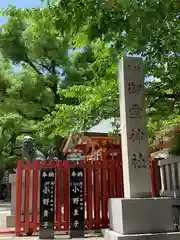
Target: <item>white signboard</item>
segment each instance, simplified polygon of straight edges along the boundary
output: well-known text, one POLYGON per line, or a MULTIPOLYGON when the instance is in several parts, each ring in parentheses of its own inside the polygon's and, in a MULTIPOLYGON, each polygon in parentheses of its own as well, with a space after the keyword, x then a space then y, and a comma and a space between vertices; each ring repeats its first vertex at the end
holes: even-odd
POLYGON ((84 156, 83 152, 71 152, 67 154, 67 158, 65 158, 69 161, 77 161, 84 160, 84 156))

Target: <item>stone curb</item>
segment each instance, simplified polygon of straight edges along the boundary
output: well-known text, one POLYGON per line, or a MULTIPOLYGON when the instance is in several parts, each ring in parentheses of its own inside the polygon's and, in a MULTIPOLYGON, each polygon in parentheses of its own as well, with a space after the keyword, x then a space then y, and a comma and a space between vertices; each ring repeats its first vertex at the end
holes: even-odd
POLYGON ((166 240, 179 240, 180 238, 180 232, 175 232, 161 233, 157 233, 141 234, 137 234, 123 235, 109 229, 108 229, 104 231, 104 239, 107 240, 166 240))
POLYGON ((0 203, 0 208, 6 208, 10 209, 11 208, 11 204, 4 203, 0 203))

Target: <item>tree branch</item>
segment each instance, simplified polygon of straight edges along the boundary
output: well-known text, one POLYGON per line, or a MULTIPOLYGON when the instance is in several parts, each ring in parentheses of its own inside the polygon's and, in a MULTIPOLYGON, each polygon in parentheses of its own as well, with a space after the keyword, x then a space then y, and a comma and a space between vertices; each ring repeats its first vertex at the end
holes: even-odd
POLYGON ((180 100, 180 94, 164 94, 157 96, 157 98, 150 104, 149 108, 151 108, 159 101, 163 99, 167 99, 165 98, 169 99, 180 100))
MULTIPOLYGON (((42 110, 48 114, 51 114, 52 110, 53 109, 43 108, 45 107, 40 107, 41 109, 42 110)), ((37 104, 41 105, 43 103, 39 102, 36 98, 36 100, 31 100, 31 102, 35 103, 33 104, 37 104)))
MULTIPOLYGON (((57 93, 57 82, 54 82, 53 86, 51 88, 52 92, 53 90, 54 98, 54 103, 57 104, 59 103, 60 99, 59 95, 57 93)), ((56 65, 54 60, 51 61, 52 69, 52 74, 54 77, 55 79, 56 77, 56 65)))
MULTIPOLYGON (((54 82, 52 86, 49 85, 51 84, 46 83, 46 87, 47 85, 52 91, 54 95, 54 101, 55 99, 54 103, 57 104, 59 103, 59 99, 60 99, 58 94, 57 93, 57 81, 55 84, 54 82)), ((25 56, 24 62, 25 62, 31 66, 35 71, 37 74, 42 75, 44 74, 42 73, 41 73, 39 69, 34 65, 36 64, 33 64, 33 63, 28 57, 26 53, 25 56)), ((51 71, 52 75, 54 75, 55 78, 56 76, 56 65, 54 59, 53 61, 52 59, 51 64, 53 66, 49 67, 46 66, 42 64, 40 65, 46 69, 46 70, 51 71)))
POLYGON ((160 99, 160 97, 156 98, 148 107, 148 108, 152 108, 160 99))
MULTIPOLYGON (((29 101, 35 104, 39 104, 41 109, 42 110, 48 114, 51 114, 52 109, 48 109, 48 108, 41 107, 41 105, 43 105, 39 100, 36 99, 29 101)), ((23 101, 23 92, 21 91, 19 93, 20 95, 20 97, 23 101)))
MULTIPOLYGON (((59 99, 60 99, 58 94, 57 93, 57 82, 54 82, 52 86, 49 85, 51 84, 46 83, 46 84, 52 91, 54 95, 54 101, 55 99, 54 103, 57 104, 59 103, 59 99)), ((43 75, 37 67, 33 63, 29 58, 27 54, 25 54, 25 57, 24 62, 25 62, 31 66, 35 71, 37 74, 42 75, 43 75)), ((51 64, 53 66, 49 67, 46 66, 42 64, 40 65, 46 69, 46 70, 51 71, 52 74, 55 78, 56 76, 56 65, 54 59, 53 61, 52 59, 51 64)), ((44 49, 45 51, 47 50, 45 49, 44 49)))
POLYGON ((49 65, 49 68, 48 66, 43 64, 44 63, 37 63, 38 65, 50 72, 52 71, 52 69, 49 65))
POLYGON ((35 70, 37 74, 42 75, 42 74, 39 70, 28 57, 26 53, 24 61, 28 64, 35 70))
POLYGON ((24 113, 19 109, 16 109, 17 113, 19 113, 19 115, 20 115, 26 119, 29 120, 33 120, 42 121, 43 120, 43 116, 39 117, 41 116, 29 116, 24 113))
POLYGON ((56 72, 55 63, 52 59, 51 63, 52 65, 52 74, 55 75, 56 75, 56 72))

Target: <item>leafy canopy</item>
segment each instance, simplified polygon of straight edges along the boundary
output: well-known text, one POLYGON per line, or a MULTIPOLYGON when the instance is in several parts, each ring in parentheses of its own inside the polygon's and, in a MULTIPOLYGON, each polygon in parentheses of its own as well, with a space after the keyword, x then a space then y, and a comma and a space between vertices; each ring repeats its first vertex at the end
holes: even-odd
POLYGON ((151 142, 157 139, 157 132, 179 122, 179 104, 180 96, 179 91, 180 63, 179 59, 180 47, 179 42, 180 30, 178 26, 179 20, 179 1, 175 0, 163 1, 105 0, 98 1, 90 0, 86 1, 78 0, 69 1, 63 0, 47 2, 47 7, 21 10, 11 5, 1 13, 8 16, 8 21, 1 27, 0 42, 1 65, 0 69, 1 103, 1 113, 0 118, 2 129, 0 145, 2 155, 6 156, 4 152, 9 156, 15 155, 16 159, 18 154, 13 152, 23 134, 30 132, 41 146, 49 147, 55 143, 59 144, 58 139, 68 135, 69 131, 83 131, 104 118, 115 117, 119 115, 119 104, 117 82, 117 63, 119 58, 125 54, 135 55, 141 55, 144 60, 146 77, 152 76, 146 79, 146 96, 149 132, 151 142), (14 72, 14 65, 17 66, 14 72))
MULTIPOLYGON (((112 67, 110 71, 112 75, 110 78, 103 77, 103 81, 99 81, 99 72, 95 78, 96 85, 92 81, 90 93, 98 92, 99 100, 96 99, 98 95, 94 94, 94 98, 82 97, 82 94, 86 95, 86 85, 70 89, 65 94, 75 92, 81 97, 81 106, 75 106, 61 106, 58 114, 59 120, 64 111, 67 116, 69 112, 73 112, 73 118, 83 129, 84 125, 83 119, 92 121, 92 111, 99 108, 100 118, 111 116, 116 116, 118 113, 118 95, 116 82, 117 62, 119 57, 126 53, 133 55, 135 54, 142 56, 144 60, 146 77, 152 77, 146 80, 146 93, 149 133, 151 142, 158 136, 157 131, 167 130, 167 126, 179 124, 179 103, 180 97, 179 93, 180 63, 179 59, 180 53, 180 49, 179 38, 180 34, 179 21, 179 12, 180 2, 176 0, 165 1, 138 1, 130 0, 126 1, 120 0, 99 1, 91 0, 87 1, 77 0, 70 1, 64 0, 59 1, 53 1, 47 5, 46 11, 56 20, 56 26, 60 32, 66 33, 71 28, 71 35, 74 41, 75 46, 83 48, 86 42, 92 43, 101 42, 106 49, 113 58, 112 62, 107 61, 112 67), (104 102, 106 93, 111 96, 105 104, 108 110, 104 112, 103 106, 98 102, 104 102), (96 91, 97 85, 101 91, 96 91)), ((33 13, 38 17, 39 13, 33 13)))

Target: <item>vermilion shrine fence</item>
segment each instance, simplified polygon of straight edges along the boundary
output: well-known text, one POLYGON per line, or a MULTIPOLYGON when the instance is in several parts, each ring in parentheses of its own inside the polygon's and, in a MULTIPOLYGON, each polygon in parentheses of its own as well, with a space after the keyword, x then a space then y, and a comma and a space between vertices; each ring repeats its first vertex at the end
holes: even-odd
MULTIPOLYGON (((122 163, 120 157, 114 159, 112 158, 107 159, 107 156, 102 151, 100 160, 96 161, 80 161, 79 163, 59 160, 55 161, 42 162, 34 161, 32 165, 29 163, 24 164, 21 160, 18 161, 17 172, 16 199, 16 220, 15 218, 16 226, 16 236, 20 236, 20 232, 30 234, 39 230, 39 170, 42 168, 56 168, 56 191, 55 214, 55 227, 56 231, 69 231, 69 172, 70 168, 83 168, 85 176, 84 180, 85 212, 85 229, 94 229, 107 228, 109 223, 108 216, 108 198, 123 197, 123 186, 122 163), (33 202, 32 213, 30 210, 30 196, 32 193, 32 204, 33 202), (25 187, 23 188, 23 178, 25 178, 25 187), (26 192, 22 198, 23 192, 22 188, 26 192), (24 214, 21 214, 23 210, 24 214), (32 188, 31 185, 31 180, 32 182, 32 188)), ((152 181, 152 194, 154 197, 158 195, 158 191, 156 181, 157 170, 156 162, 150 160, 150 165, 152 181)))

